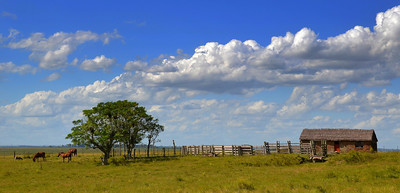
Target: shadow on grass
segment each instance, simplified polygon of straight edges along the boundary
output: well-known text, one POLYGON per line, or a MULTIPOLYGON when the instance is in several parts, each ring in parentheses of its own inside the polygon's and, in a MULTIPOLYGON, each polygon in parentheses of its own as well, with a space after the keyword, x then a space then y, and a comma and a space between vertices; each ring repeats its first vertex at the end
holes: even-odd
MULTIPOLYGON (((125 159, 125 157, 121 156, 117 156, 119 157, 110 157, 108 161, 110 165, 118 166, 123 165, 128 165, 136 163, 148 163, 166 161, 177 160, 178 158, 178 156, 174 156, 158 157, 139 157, 129 159, 125 159)), ((98 164, 101 165, 101 163, 98 164)))

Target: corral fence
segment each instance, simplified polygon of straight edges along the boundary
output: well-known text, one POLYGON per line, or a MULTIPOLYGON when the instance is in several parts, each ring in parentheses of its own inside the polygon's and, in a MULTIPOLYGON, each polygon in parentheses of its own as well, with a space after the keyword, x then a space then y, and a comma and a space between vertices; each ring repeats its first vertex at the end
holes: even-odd
POLYGON ((277 141, 274 143, 264 142, 264 146, 240 145, 202 145, 182 146, 181 151, 181 155, 205 155, 214 156, 223 155, 221 156, 228 155, 235 155, 239 156, 246 155, 254 155, 278 153, 279 154, 290 154, 294 153, 301 154, 312 154, 313 151, 312 144, 306 143, 293 143, 290 141, 283 143, 277 141))
POLYGON ((250 145, 196 145, 198 146, 192 145, 194 146, 182 146, 181 150, 181 154, 184 155, 207 155, 211 156, 224 155, 245 155, 245 154, 249 155, 253 155, 254 153, 254 147, 250 145))

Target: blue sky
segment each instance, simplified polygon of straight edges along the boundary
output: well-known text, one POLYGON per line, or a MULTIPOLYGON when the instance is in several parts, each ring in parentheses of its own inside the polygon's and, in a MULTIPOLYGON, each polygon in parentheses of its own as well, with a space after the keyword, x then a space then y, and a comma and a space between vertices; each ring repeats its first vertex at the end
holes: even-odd
POLYGON ((72 121, 81 118, 81 111, 104 101, 128 100, 139 102, 166 127, 160 138, 160 145, 170 145, 173 138, 178 145, 205 144, 248 144, 259 145, 266 141, 297 141, 302 128, 348 128, 375 129, 379 142, 378 147, 397 148, 400 135, 400 91, 398 86, 400 79, 400 9, 398 1, 239 1, 201 1, 197 2, 179 1, 143 1, 139 2, 123 1, 104 2, 94 1, 35 1, 0 1, 0 145, 56 145, 70 143, 65 138, 72 126, 72 121))

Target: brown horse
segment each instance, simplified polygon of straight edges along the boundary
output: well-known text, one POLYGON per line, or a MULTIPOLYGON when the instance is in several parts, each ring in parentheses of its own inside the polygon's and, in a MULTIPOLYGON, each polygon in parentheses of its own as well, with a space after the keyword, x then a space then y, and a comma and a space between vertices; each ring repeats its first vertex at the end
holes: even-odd
POLYGON ((60 152, 57 157, 62 156, 63 160, 64 163, 65 158, 68 158, 68 162, 72 161, 71 160, 71 155, 73 155, 69 152, 65 153, 64 152, 60 152))
POLYGON ((37 161, 35 160, 38 159, 40 157, 44 158, 43 159, 44 162, 45 160, 45 152, 39 152, 35 154, 33 158, 33 162, 37 161))
POLYGON ((74 155, 75 157, 77 154, 77 149, 75 148, 70 148, 68 152, 74 155))

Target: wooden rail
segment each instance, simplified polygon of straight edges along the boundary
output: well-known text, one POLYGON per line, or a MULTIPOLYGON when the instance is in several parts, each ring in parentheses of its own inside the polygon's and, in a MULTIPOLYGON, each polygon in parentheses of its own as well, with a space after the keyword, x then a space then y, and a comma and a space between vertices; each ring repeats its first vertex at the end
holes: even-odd
POLYGON ((196 146, 195 145, 191 146, 182 146, 181 150, 181 154, 184 155, 211 155, 215 156, 222 155, 222 156, 227 155, 240 155, 238 156, 247 155, 252 155, 254 154, 254 150, 253 146, 249 145, 200 145, 196 146))
POLYGON ((245 155, 268 154, 274 153, 285 154, 290 154, 294 153, 301 154, 312 154, 313 150, 311 144, 307 143, 308 144, 294 143, 287 141, 286 143, 282 143, 278 141, 275 143, 264 142, 264 146, 240 145, 202 145, 182 146, 181 151, 181 155, 205 155, 216 156, 223 155, 221 156, 228 155, 238 155, 240 156, 245 155))

